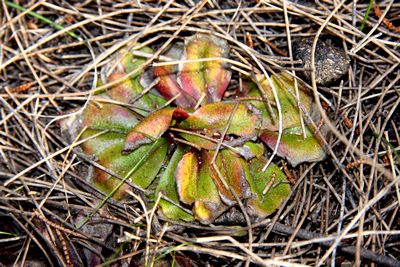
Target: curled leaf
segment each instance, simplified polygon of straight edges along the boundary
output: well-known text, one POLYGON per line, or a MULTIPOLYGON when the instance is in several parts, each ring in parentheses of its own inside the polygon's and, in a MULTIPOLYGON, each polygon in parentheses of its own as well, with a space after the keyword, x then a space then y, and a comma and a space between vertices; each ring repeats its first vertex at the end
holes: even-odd
POLYGON ((245 199, 251 195, 250 189, 247 181, 248 171, 248 167, 246 161, 237 154, 227 149, 224 149, 218 153, 216 160, 216 164, 222 177, 218 176, 215 170, 213 170, 213 174, 212 176, 220 194, 221 198, 225 204, 229 205, 233 205, 236 201, 236 199, 230 190, 233 190, 239 199, 245 199), (223 179, 224 181, 220 180, 223 179))
MULTIPOLYGON (((219 136, 224 130, 229 123, 227 134, 242 137, 253 138, 256 133, 255 129, 257 125, 257 116, 250 112, 250 110, 243 104, 238 104, 236 111, 235 109, 236 103, 220 103, 215 103, 206 105, 198 109, 178 126, 180 128, 189 130, 204 134, 205 135, 211 137, 219 136), (234 112, 232 119, 233 120, 229 121, 230 116, 234 112)), ((184 138, 190 138, 186 134, 184 138)))
MULTIPOLYGON (((312 96, 299 82, 299 104, 297 101, 295 90, 294 79, 287 74, 282 72, 271 76, 271 80, 277 93, 279 102, 281 107, 283 135, 278 150, 278 155, 286 158, 294 166, 300 163, 318 161, 322 160, 325 156, 325 150, 317 138, 315 138, 309 129, 312 128, 310 119, 317 121, 320 116, 319 111, 314 104, 312 96), (300 111, 300 107, 307 112, 309 116, 303 116, 305 124, 306 138, 303 138, 303 134, 301 128, 300 111)), ((262 141, 272 149, 274 149, 277 141, 279 125, 278 112, 272 90, 271 86, 266 79, 258 77, 258 81, 262 88, 256 88, 255 83, 249 83, 246 88, 249 92, 250 96, 264 97, 267 101, 251 101, 251 104, 261 113, 262 121, 261 127, 263 130, 259 136, 262 141)))
POLYGON ((154 75, 160 77, 160 80, 157 85, 157 89, 160 93, 163 96, 167 99, 175 98, 174 102, 175 102, 177 106, 185 108, 194 107, 196 104, 196 100, 190 95, 183 90, 182 90, 180 86, 176 80, 176 74, 174 73, 175 69, 173 66, 160 66, 154 68, 154 75))
MULTIPOLYGON (((164 66, 158 66, 153 68, 153 72, 155 76, 160 78, 160 79, 156 87, 160 94, 167 99, 175 98, 174 103, 179 107, 187 108, 196 106, 197 100, 187 92, 183 90, 177 80, 177 74, 179 70, 177 65, 166 65, 164 66)), ((182 52, 184 48, 183 45, 175 44, 167 51, 166 56, 174 59, 179 60, 182 55, 182 52)))
POLYGON ((203 150, 201 154, 201 161, 199 171, 199 178, 197 188, 197 194, 195 203, 193 209, 194 215, 197 220, 204 224, 209 224, 213 222, 219 215, 225 211, 228 207, 224 205, 221 201, 220 195, 218 189, 212 176, 213 176, 209 160, 210 160, 210 156, 207 151, 203 150))
POLYGON ((196 103, 201 100, 203 104, 208 103, 212 103, 220 101, 230 81, 231 73, 222 59, 228 57, 229 48, 228 43, 224 40, 210 35, 198 34, 185 39, 185 45, 174 45, 167 51, 166 56, 176 60, 184 60, 191 61, 180 65, 167 65, 155 67, 153 72, 160 80, 157 86, 158 91, 167 99, 175 98, 175 102, 177 106, 186 108, 195 107, 196 103))
POLYGON ((196 219, 205 224, 209 224, 224 211, 228 208, 221 202, 219 191, 214 182, 210 164, 210 154, 204 150, 199 153, 189 152, 184 155, 178 164, 175 173, 178 194, 181 201, 182 202, 189 205, 193 205, 193 212, 196 219))
POLYGON ((186 118, 190 115, 182 109, 176 108, 167 108, 169 109, 164 109, 154 112, 143 119, 143 120, 130 130, 125 140, 123 152, 128 153, 136 149, 140 146, 144 144, 148 144, 161 137, 161 135, 170 127, 173 118, 182 119, 186 118))

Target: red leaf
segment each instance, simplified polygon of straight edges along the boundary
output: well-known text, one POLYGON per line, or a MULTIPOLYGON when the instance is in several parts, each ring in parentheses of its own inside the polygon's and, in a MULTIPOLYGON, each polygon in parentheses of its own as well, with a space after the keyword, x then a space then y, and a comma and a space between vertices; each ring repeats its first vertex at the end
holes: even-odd
POLYGON ((168 66, 161 66, 153 68, 154 75, 160 78, 160 80, 156 87, 160 94, 167 99, 171 99, 179 95, 174 101, 177 106, 185 108, 191 107, 195 106, 197 101, 190 95, 186 91, 182 90, 176 79, 176 74, 174 66, 170 65, 168 66))

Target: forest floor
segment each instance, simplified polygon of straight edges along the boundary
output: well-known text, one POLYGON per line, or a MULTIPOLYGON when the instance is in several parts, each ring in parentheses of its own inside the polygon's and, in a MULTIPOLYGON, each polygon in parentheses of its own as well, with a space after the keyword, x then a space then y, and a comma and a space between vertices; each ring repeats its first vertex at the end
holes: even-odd
POLYGON ((400 4, 395 1, 301 1, 277 0, 243 1, 195 0, 169 1, 28 1, 13 2, 6 0, 0 6, 0 205, 0 266, 22 265, 27 266, 146 266, 248 266, 252 264, 284 266, 351 266, 400 266, 400 4), (233 91, 242 75, 266 72, 288 71, 302 79, 300 62, 293 59, 292 45, 305 38, 318 39, 342 50, 350 67, 339 80, 327 85, 318 85, 305 80, 308 89, 319 97, 329 127, 327 157, 322 162, 304 163, 294 167, 286 166, 278 156, 273 161, 289 173, 293 182, 290 196, 277 211, 261 221, 236 225, 175 222, 165 218, 147 203, 132 197, 121 201, 109 200, 99 209, 94 208, 105 196, 85 179, 91 162, 61 135, 59 122, 74 113, 81 112, 97 86, 104 66, 111 60, 115 51, 129 41, 143 44, 152 48, 155 54, 165 44, 188 37, 194 33, 213 34, 227 40, 230 46, 230 59, 236 63, 228 90, 233 91), (78 229, 77 223, 90 214, 90 222, 78 229))

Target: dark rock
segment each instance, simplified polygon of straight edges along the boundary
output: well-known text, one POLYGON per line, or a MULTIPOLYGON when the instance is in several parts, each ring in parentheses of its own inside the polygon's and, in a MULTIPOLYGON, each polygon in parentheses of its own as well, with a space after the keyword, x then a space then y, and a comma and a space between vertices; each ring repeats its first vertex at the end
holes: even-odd
MULTIPOLYGON (((315 62, 316 80, 317 84, 325 86, 335 82, 347 72, 349 66, 349 62, 346 58, 344 51, 322 41, 318 41, 317 43, 315 55, 315 62)), ((303 78, 309 82, 311 81, 311 54, 313 39, 300 39, 293 43, 293 56, 295 60, 302 59, 302 66, 306 69, 300 73, 303 78)))

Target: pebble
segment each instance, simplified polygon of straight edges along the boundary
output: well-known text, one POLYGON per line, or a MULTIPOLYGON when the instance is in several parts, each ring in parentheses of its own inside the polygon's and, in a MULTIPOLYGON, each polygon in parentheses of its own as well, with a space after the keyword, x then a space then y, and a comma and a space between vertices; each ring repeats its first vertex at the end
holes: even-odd
MULTIPOLYGON (((318 41, 316 48, 315 59, 316 81, 318 85, 326 86, 330 84, 334 83, 347 73, 349 66, 349 62, 347 59, 343 50, 335 47, 323 41, 318 41)), ((302 66, 306 70, 300 72, 302 77, 309 82, 311 81, 311 54, 313 39, 308 38, 306 39, 300 39, 293 43, 293 56, 295 60, 302 60, 302 66)))

